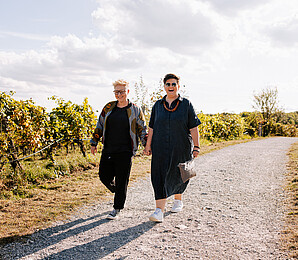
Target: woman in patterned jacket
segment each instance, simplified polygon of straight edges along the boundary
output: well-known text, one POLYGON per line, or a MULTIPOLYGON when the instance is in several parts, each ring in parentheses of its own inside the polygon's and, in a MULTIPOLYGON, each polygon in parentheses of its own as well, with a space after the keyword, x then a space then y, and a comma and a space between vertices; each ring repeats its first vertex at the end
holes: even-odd
POLYGON ((96 147, 101 138, 103 146, 99 169, 99 177, 103 184, 113 193, 115 193, 113 209, 107 217, 109 219, 114 219, 118 217, 120 212, 124 207, 132 162, 132 157, 138 149, 139 139, 145 147, 147 135, 145 120, 141 109, 129 101, 127 97, 129 92, 129 83, 123 80, 119 80, 113 83, 115 96, 118 101, 112 101, 105 105, 99 117, 92 139, 90 140, 91 146, 91 153, 94 154, 98 151, 96 147))

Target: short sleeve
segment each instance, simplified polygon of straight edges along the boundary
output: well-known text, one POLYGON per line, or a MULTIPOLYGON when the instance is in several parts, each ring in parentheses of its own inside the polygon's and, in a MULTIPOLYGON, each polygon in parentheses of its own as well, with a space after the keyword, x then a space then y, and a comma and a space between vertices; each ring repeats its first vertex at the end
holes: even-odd
POLYGON ((194 109, 190 101, 189 105, 188 114, 188 129, 192 129, 192 128, 196 127, 201 124, 201 122, 196 114, 194 109))
POLYGON ((154 126, 155 116, 156 103, 155 103, 152 108, 150 119, 149 123, 149 127, 153 129, 154 126))

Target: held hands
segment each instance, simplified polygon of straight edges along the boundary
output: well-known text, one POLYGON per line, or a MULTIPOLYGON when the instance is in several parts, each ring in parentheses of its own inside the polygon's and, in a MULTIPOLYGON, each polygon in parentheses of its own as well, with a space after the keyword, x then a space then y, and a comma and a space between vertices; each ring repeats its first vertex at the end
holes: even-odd
POLYGON ((193 157, 196 158, 199 156, 199 150, 193 150, 193 157))
POLYGON ((193 157, 196 158, 198 157, 200 151, 200 147, 197 145, 195 145, 193 151, 193 157))
POLYGON ((97 147, 95 146, 91 146, 91 152, 94 156, 97 152, 97 147))
POLYGON ((152 154, 151 147, 152 146, 148 146, 146 145, 143 153, 148 156, 152 154))

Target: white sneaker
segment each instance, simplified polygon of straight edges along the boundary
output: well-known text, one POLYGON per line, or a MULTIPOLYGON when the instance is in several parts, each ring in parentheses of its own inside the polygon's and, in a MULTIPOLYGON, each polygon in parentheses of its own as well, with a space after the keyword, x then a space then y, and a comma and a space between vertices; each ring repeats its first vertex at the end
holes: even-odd
POLYGON ((151 215, 149 216, 149 220, 156 222, 162 222, 163 220, 163 215, 164 215, 161 209, 160 208, 156 208, 155 212, 151 215))
POLYGON ((107 217, 107 219, 112 220, 113 220, 119 217, 120 210, 118 209, 113 209, 113 211, 111 211, 107 217))
POLYGON ((177 200, 175 199, 174 203, 171 209, 171 212, 176 213, 182 211, 183 207, 183 202, 181 200, 177 200))

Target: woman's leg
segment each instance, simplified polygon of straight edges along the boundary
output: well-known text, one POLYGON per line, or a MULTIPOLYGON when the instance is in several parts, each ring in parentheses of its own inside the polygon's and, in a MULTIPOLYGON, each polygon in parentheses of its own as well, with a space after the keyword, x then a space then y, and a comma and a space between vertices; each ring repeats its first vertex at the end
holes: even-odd
POLYGON ((158 199, 160 200, 156 200, 156 208, 160 208, 162 211, 163 212, 164 212, 166 201, 166 199, 158 199))
POLYGON ((171 212, 178 212, 182 211, 183 207, 182 196, 182 194, 175 194, 174 197, 175 200, 171 209, 171 212))
POLYGON ((175 194, 174 197, 175 200, 180 200, 181 202, 182 198, 182 194, 175 194))
POLYGON ((124 152, 118 154, 114 156, 115 171, 116 175, 115 181, 116 187, 115 191, 114 204, 114 208, 117 209, 123 209, 124 207, 125 202, 127 193, 127 189, 132 163, 132 153, 130 152, 124 152))
POLYGON ((154 213, 149 216, 149 218, 151 221, 158 222, 162 222, 164 217, 164 212, 163 214, 165 207, 166 199, 160 199, 156 200, 156 209, 154 213))
POLYGON ((99 168, 99 172, 98 173, 101 181, 113 194, 115 191, 115 182, 114 184, 115 171, 113 163, 111 159, 111 156, 106 154, 102 154, 101 157, 99 168))

